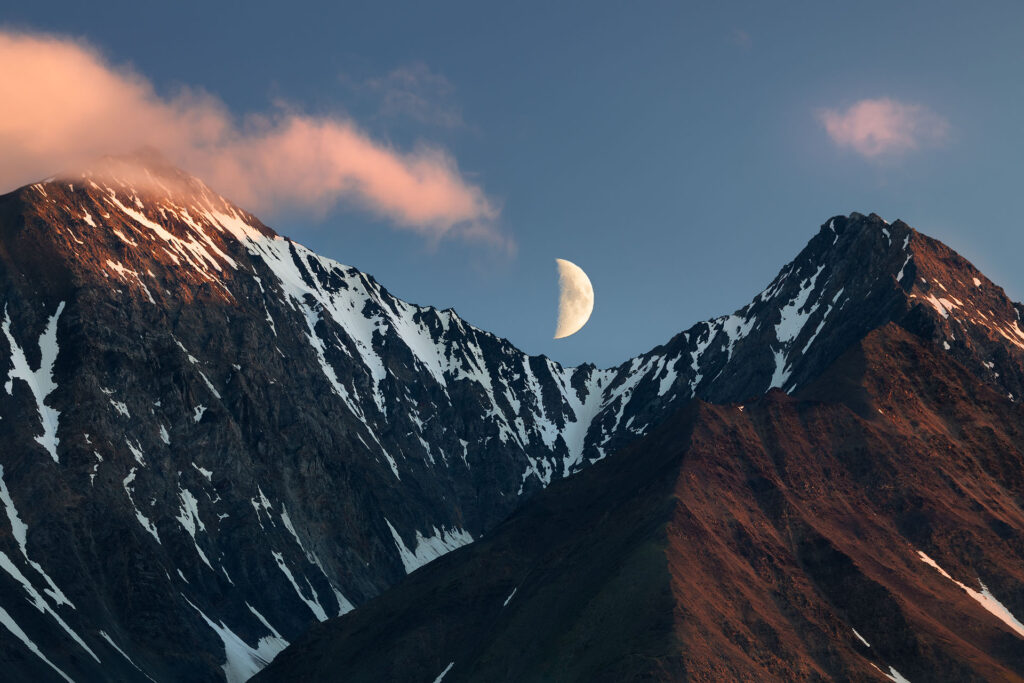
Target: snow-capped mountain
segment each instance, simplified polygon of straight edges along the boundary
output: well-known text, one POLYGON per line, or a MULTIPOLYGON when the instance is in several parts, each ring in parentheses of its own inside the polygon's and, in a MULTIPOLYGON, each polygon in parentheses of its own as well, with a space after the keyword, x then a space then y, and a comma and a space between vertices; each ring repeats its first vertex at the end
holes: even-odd
POLYGON ((1024 410, 953 359, 942 345, 889 323, 856 342, 823 372, 790 397, 777 390, 740 404, 711 404, 695 399, 640 440, 533 497, 484 538, 437 560, 349 614, 314 626, 284 650, 253 681, 441 681, 445 683, 542 681, 616 683, 620 681, 898 681, 954 683, 1021 680, 1024 675, 1024 486, 1024 410))
POLYGON ((111 159, 91 173, 41 182, 0 197, 0 381, 0 494, 7 522, 0 521, 1 655, 23 676, 176 680, 244 680, 312 623, 350 610, 436 557, 482 536, 537 491, 641 437, 695 396, 720 403, 803 386, 867 331, 891 321, 948 345, 948 353, 1013 398, 1024 393, 1022 310, 957 254, 899 222, 889 225, 876 216, 834 217, 756 299, 732 315, 698 324, 657 348, 611 369, 565 368, 543 357, 532 357, 448 311, 401 302, 367 274, 327 259, 277 234, 251 215, 159 159, 111 159))

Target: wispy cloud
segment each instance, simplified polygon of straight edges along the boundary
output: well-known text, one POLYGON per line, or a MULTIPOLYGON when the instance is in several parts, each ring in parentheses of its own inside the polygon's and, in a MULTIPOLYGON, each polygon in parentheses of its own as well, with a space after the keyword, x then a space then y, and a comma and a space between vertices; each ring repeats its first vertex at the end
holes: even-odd
POLYGON ((117 154, 150 145, 243 206, 257 210, 297 207, 321 213, 341 202, 353 203, 398 225, 434 238, 456 235, 508 244, 494 226, 500 210, 479 186, 466 179, 451 156, 440 148, 425 146, 404 152, 373 138, 346 117, 310 116, 281 105, 269 112, 238 118, 223 102, 206 93, 183 89, 169 97, 158 94, 148 80, 131 70, 109 64, 90 45, 62 37, 0 30, 0 192, 63 170, 72 170, 105 154, 117 154))
POLYGON ((361 86, 380 99, 379 111, 382 116, 390 118, 407 118, 419 123, 449 128, 461 127, 464 123, 461 110, 452 100, 455 90, 454 85, 443 75, 432 70, 424 63, 413 63, 393 70, 385 75, 366 79, 361 86))
POLYGON ((729 35, 729 41, 734 45, 745 50, 750 49, 753 43, 752 39, 748 31, 740 28, 734 28, 729 35))
POLYGON ((844 110, 834 109, 823 109, 816 113, 829 136, 838 146, 851 149, 866 158, 873 159, 900 154, 927 146, 931 146, 942 142, 947 138, 950 126, 945 119, 921 105, 901 102, 890 98, 860 100, 844 110))

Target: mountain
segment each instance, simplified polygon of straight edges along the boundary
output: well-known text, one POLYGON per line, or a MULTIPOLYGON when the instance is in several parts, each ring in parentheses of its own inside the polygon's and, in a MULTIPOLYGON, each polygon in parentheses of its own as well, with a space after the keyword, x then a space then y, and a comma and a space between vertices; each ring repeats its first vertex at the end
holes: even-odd
POLYGON ((605 681, 1024 681, 1024 473, 1024 408, 980 380, 939 346, 891 323, 869 333, 793 397, 775 391, 743 403, 713 405, 696 399, 637 443, 537 495, 484 539, 438 560, 349 615, 313 627, 253 680, 258 681, 605 681))
POLYGON ((734 314, 695 325, 666 343, 615 368, 568 367, 531 355, 445 311, 399 301, 368 275, 308 251, 158 157, 107 158, 85 174, 50 179, 0 197, 0 502, 0 622, 10 636, 0 641, 0 659, 10 676, 176 680, 244 680, 313 624, 361 606, 428 562, 491 531, 537 493, 634 442, 697 399, 719 404, 746 400, 776 387, 799 393, 870 332, 892 322, 933 346, 1011 403, 1024 393, 1022 309, 960 256, 902 223, 859 214, 831 219, 765 290, 734 314))

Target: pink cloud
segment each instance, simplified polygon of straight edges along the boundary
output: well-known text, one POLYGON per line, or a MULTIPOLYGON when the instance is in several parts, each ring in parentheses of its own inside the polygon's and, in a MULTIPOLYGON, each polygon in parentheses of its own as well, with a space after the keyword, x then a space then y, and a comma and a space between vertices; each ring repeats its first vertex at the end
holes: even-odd
POLYGON ((932 145, 943 141, 948 135, 949 125, 945 120, 922 105, 904 103, 888 98, 859 100, 844 111, 828 108, 817 113, 831 140, 841 147, 849 148, 867 158, 875 158, 912 151, 926 145, 932 145))
POLYGON ((509 244, 494 228, 499 210, 480 187, 465 179, 451 155, 431 146, 403 152, 370 137, 347 118, 310 116, 280 107, 268 114, 237 119, 215 96, 185 89, 170 97, 159 95, 147 80, 131 70, 110 65, 90 46, 67 38, 0 30, 0 192, 61 171, 75 170, 106 154, 120 154, 150 145, 244 207, 259 211, 294 207, 321 213, 341 202, 350 202, 405 228, 436 238, 457 234, 509 244))

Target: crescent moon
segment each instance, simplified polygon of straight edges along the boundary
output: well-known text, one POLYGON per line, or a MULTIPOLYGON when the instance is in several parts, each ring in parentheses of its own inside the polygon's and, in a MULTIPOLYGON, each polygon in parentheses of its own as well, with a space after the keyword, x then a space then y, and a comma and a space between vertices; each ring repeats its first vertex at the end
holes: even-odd
POLYGON ((579 331, 586 323, 591 315, 594 305, 594 292, 590 280, 584 271, 572 262, 562 259, 556 259, 559 276, 560 294, 558 323, 554 338, 558 339, 567 337, 579 331))

